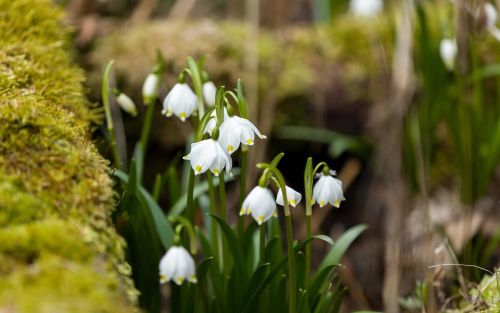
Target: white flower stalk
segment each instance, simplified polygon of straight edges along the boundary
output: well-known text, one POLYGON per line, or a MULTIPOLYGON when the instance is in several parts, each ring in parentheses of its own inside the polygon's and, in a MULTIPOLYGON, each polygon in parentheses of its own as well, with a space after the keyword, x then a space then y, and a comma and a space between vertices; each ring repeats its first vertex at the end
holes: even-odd
POLYGON ((251 214, 255 221, 260 225, 266 221, 273 216, 276 216, 276 205, 274 197, 271 191, 267 188, 259 186, 255 186, 252 190, 247 196, 244 201, 241 209, 239 215, 247 215, 251 214))
POLYGON ((455 39, 447 38, 445 38, 441 40, 439 49, 441 58, 447 69, 451 71, 454 67, 457 54, 457 44, 455 39))
POLYGON ((143 84, 142 89, 142 93, 145 105, 146 104, 148 104, 151 99, 155 99, 158 95, 160 84, 160 79, 159 75, 154 73, 150 73, 146 78, 143 84))
POLYGON ((207 105, 212 106, 215 104, 216 93, 217 89, 214 83, 210 81, 208 81, 204 83, 202 87, 203 91, 203 95, 204 99, 207 104, 207 105))
POLYGON ((225 167, 227 172, 230 173, 232 166, 232 158, 225 152, 217 141, 212 139, 207 139, 191 144, 191 150, 189 154, 183 158, 190 161, 191 166, 194 171, 195 175, 201 174, 209 170, 217 177, 225 167))
POLYGON ((192 283, 197 283, 195 262, 192 257, 189 253, 184 247, 180 246, 172 246, 165 254, 160 261, 159 265, 160 283, 166 283, 171 280, 178 285, 182 285, 183 282, 187 280, 192 283))
MULTIPOLYGON (((210 119, 207 123, 204 130, 204 133, 207 134, 211 135, 216 126, 217 122, 216 117, 216 112, 215 110, 211 113, 211 117, 210 119)), ((229 116, 226 108, 224 108, 224 120, 228 118, 229 116)))
POLYGON ((498 15, 497 11, 495 7, 492 3, 486 2, 483 7, 484 12, 485 16, 485 25, 488 29, 495 28, 498 17, 498 15))
POLYGON ((196 109, 197 105, 197 98, 195 94, 187 84, 183 83, 176 83, 172 89, 164 100, 162 114, 165 114, 168 118, 174 114, 178 117, 184 122, 192 113, 196 109))
POLYGON ((498 20, 498 14, 497 10, 493 4, 488 2, 486 2, 483 7, 485 18, 485 24, 486 28, 490 33, 493 36, 498 40, 500 41, 500 31, 496 26, 496 24, 498 20))
POLYGON ((240 143, 244 145, 250 145, 250 146, 254 144, 255 134, 262 139, 266 139, 267 137, 261 134, 254 124, 248 120, 235 115, 225 119, 219 129, 220 133, 218 140, 222 147, 230 154, 234 153, 239 147, 240 143))
POLYGON ((342 186, 342 182, 338 179, 329 175, 322 174, 316 183, 313 189, 313 203, 319 203, 320 207, 322 207, 328 203, 332 205, 337 208, 340 206, 340 202, 344 200, 342 186))
POLYGON ((116 100, 120 107, 126 112, 134 117, 137 116, 137 111, 136 106, 134 102, 130 97, 123 93, 119 93, 116 98, 116 100))
POLYGON ((384 6, 383 0, 350 0, 350 10, 355 16, 364 17, 372 17, 378 15, 383 9, 383 4, 384 6))
MULTIPOLYGON (((288 203, 294 207, 296 207, 300 202, 302 198, 302 195, 298 192, 291 188, 287 186, 285 186, 286 188, 286 192, 288 203)), ((277 195, 276 202, 278 204, 284 206, 283 194, 281 188, 280 188, 277 195)))

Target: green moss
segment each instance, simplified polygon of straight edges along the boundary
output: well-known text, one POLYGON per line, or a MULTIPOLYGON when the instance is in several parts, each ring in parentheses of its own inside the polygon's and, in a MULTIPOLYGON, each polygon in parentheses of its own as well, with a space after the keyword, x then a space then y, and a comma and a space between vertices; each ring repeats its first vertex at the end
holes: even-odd
POLYGON ((112 228, 110 216, 114 199, 107 163, 98 153, 89 138, 89 127, 97 115, 84 98, 82 84, 84 77, 82 71, 73 65, 70 56, 70 30, 61 23, 61 11, 48 1, 19 0, 15 1, 0 0, 0 104, 0 222, 0 311, 33 312, 133 312, 137 294, 129 278, 130 268, 124 261, 124 242, 112 228))
MULTIPOLYGON (((276 93, 278 103, 283 98, 295 96, 308 97, 333 85, 339 85, 348 90, 350 95, 367 98, 371 96, 366 86, 367 81, 379 82, 383 72, 382 67, 387 65, 387 56, 382 54, 381 50, 391 51, 390 45, 392 34, 390 18, 383 18, 374 23, 360 20, 348 15, 334 20, 331 25, 315 26, 306 25, 283 28, 278 31, 260 30, 258 45, 259 71, 258 84, 261 97, 266 98, 271 93, 276 93)), ((248 77, 245 67, 248 48, 249 32, 246 24, 233 21, 216 22, 204 20, 200 21, 159 21, 132 28, 125 27, 100 40, 91 56, 91 69, 100 69, 111 59, 116 59, 115 68, 119 81, 138 91, 154 60, 156 48, 162 50, 169 66, 167 81, 174 82, 178 72, 185 64, 186 56, 208 55, 205 68, 217 82, 232 85, 239 77, 248 83, 254 77, 248 77)), ((91 72, 90 83, 98 91, 100 71, 91 72)))

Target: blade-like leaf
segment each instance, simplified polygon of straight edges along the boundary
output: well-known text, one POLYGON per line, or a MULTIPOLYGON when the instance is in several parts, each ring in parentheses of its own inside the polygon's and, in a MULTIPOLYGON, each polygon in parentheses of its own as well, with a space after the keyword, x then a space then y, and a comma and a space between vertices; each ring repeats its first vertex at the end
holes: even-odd
POLYGON ((351 244, 363 231, 367 229, 367 225, 358 225, 351 228, 340 237, 336 242, 336 243, 324 259, 318 268, 317 273, 321 272, 325 268, 331 265, 335 265, 339 263, 342 257, 348 248, 351 244))

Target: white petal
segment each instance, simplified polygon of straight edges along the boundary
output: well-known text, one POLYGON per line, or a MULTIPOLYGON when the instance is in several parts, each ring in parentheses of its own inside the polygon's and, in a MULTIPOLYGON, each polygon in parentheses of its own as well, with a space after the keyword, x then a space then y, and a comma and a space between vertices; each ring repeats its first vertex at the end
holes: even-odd
POLYGON ((137 111, 136 106, 134 102, 130 97, 123 93, 121 93, 117 96, 116 100, 120 107, 125 111, 133 116, 137 116, 137 111))
POLYGON ((261 134, 260 132, 254 124, 248 120, 237 116, 235 116, 235 117, 239 124, 243 127, 248 129, 255 133, 258 137, 262 139, 266 139, 267 138, 266 136, 261 134))
POLYGON ((216 87, 213 82, 209 81, 203 84, 203 94, 205 102, 210 106, 214 105, 215 104, 216 92, 216 87))
POLYGON ((489 29, 494 28, 496 24, 498 18, 498 14, 496 9, 494 5, 488 2, 487 1, 484 5, 484 10, 486 26, 489 29))
POLYGON ((441 40, 440 45, 440 55, 443 62, 448 70, 452 70, 453 69, 457 53, 457 44, 455 39, 445 38, 441 40))
POLYGON ((223 150, 219 143, 216 141, 212 140, 214 147, 215 152, 215 156, 210 166, 210 170, 217 176, 220 174, 228 162, 228 156, 223 150))
POLYGON ((231 154, 239 148, 240 143, 241 129, 239 125, 232 117, 227 118, 222 124, 219 129, 219 136, 218 140, 220 144, 224 149, 227 153, 231 154))
POLYGON ((216 122, 215 118, 211 118, 207 123, 204 130, 204 134, 208 134, 211 135, 216 126, 216 122))
POLYGON ((162 113, 166 114, 166 115, 171 117, 172 113, 179 117, 184 122, 192 113, 196 109, 197 103, 197 99, 194 93, 187 84, 183 84, 177 83, 172 89, 164 100, 162 113))
POLYGON ((325 205, 327 203, 327 199, 323 196, 323 191, 325 183, 325 179, 324 181, 325 176, 323 175, 322 174, 314 186, 313 191, 313 200, 315 203, 319 203, 321 207, 325 205))
POLYGON ((383 1, 381 0, 351 0, 350 5, 350 9, 353 14, 357 16, 364 17, 370 17, 374 16, 378 14, 382 11, 383 7, 383 1))
POLYGON ((216 152, 214 144, 212 139, 206 139, 208 140, 203 140, 197 143, 193 143, 191 146, 191 151, 189 155, 188 155, 192 168, 196 175, 206 172, 209 169, 213 162, 214 158, 216 158, 216 152))
MULTIPOLYGON (((301 201, 302 195, 293 189, 287 186, 286 187, 286 191, 287 195, 288 203, 294 207, 301 201)), ((276 199, 276 203, 283 206, 284 205, 283 196, 281 188, 280 188, 277 195, 276 199)))
POLYGON ((159 76, 156 74, 150 73, 146 78, 143 85, 142 90, 142 94, 144 99, 156 97, 158 95, 158 91, 160 83, 159 80, 159 76))
POLYGON ((272 193, 269 189, 263 187, 257 186, 252 191, 247 197, 249 200, 247 204, 251 214, 255 221, 256 220, 259 225, 267 221, 271 217, 273 216, 276 210, 276 205, 274 197, 272 193))

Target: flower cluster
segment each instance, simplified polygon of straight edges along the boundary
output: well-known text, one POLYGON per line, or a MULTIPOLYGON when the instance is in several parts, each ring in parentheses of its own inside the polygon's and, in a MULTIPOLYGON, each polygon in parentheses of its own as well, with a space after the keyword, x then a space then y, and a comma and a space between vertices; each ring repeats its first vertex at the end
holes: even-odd
MULTIPOLYGON (((270 189, 263 184, 253 188, 244 201, 240 210, 240 215, 251 215, 256 222, 260 225, 268 220, 273 216, 277 216, 276 209, 276 203, 284 207, 284 199, 281 187, 278 191, 276 199, 270 189)), ((313 193, 313 203, 318 203, 321 208, 328 203, 337 208, 339 208, 341 201, 345 200, 342 188, 342 181, 332 176, 336 173, 327 168, 319 175, 318 180, 314 186, 313 193)), ((299 204, 302 198, 301 194, 288 186, 285 186, 287 202, 294 207, 299 204)))

